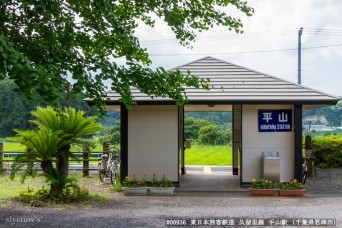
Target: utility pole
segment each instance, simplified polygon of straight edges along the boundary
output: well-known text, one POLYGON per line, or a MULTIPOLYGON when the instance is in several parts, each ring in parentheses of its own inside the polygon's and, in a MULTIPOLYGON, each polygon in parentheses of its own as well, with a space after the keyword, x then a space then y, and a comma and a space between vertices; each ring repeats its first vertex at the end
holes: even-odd
POLYGON ((301 37, 303 30, 302 26, 298 31, 298 83, 300 86, 301 82, 301 37))

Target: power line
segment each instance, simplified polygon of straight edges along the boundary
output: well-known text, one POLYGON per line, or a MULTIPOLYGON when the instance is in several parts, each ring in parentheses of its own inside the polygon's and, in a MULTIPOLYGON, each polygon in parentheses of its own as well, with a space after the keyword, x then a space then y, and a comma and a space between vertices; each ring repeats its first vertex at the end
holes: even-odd
MULTIPOLYGON (((238 36, 235 34, 227 35, 223 35, 203 36, 197 36, 196 42, 210 41, 225 40, 237 39, 248 38, 257 38, 261 37, 278 36, 284 36, 296 34, 296 31, 292 30, 272 30, 274 31, 269 31, 250 33, 243 33, 238 36)), ((169 44, 178 44, 180 40, 174 39, 159 39, 157 40, 142 40, 141 39, 140 44, 145 45, 150 45, 169 44)))
MULTIPOLYGON (((297 34, 297 31, 292 29, 285 29, 281 30, 274 30, 255 32, 244 33, 237 35, 238 34, 222 35, 203 36, 199 35, 197 37, 196 42, 214 41, 223 40, 242 39, 259 38, 273 36, 287 36, 297 34)), ((335 36, 342 36, 342 29, 317 28, 306 28, 306 34, 313 35, 321 35, 328 36, 326 35, 335 36)), ((139 44, 148 46, 153 45, 161 45, 163 44, 167 45, 174 44, 179 44, 179 40, 175 39, 161 39, 141 40, 139 44)))
POLYGON ((305 30, 312 30, 317 31, 318 30, 325 31, 338 32, 342 32, 342 29, 338 29, 324 28, 312 28, 308 27, 310 28, 305 27, 305 30))
MULTIPOLYGON (((282 49, 266 50, 246 51, 234 52, 230 52, 212 53, 199 53, 179 54, 173 53, 175 54, 149 54, 149 56, 178 56, 193 55, 191 56, 200 55, 215 55, 238 54, 248 54, 259 53, 278 52, 292 51, 296 51, 299 49, 295 48, 290 48, 286 49, 282 49)), ((302 47, 302 49, 315 49, 333 47, 342 46, 342 44, 333 44, 331 45, 314 46, 310 47, 302 47)))

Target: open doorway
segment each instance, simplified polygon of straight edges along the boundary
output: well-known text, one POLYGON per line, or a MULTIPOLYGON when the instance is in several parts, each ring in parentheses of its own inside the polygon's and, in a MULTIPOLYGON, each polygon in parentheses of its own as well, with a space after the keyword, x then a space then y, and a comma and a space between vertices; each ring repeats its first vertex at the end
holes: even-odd
POLYGON ((203 191, 227 191, 239 188, 239 177, 233 175, 233 142, 232 105, 219 105, 215 106, 201 105, 190 105, 184 109, 184 139, 190 140, 191 144, 190 148, 185 148, 183 158, 184 169, 181 178, 180 186, 182 190, 203 191))
MULTIPOLYGON (((191 144, 191 148, 186 148, 184 152, 185 166, 190 167, 203 166, 207 168, 205 171, 210 171, 210 167, 218 167, 218 168, 214 170, 225 172, 224 171, 228 169, 218 169, 220 168, 232 166, 232 112, 188 112, 190 111, 184 113, 184 136, 186 140, 190 140, 191 144)), ((189 167, 187 171, 191 171, 189 167)))

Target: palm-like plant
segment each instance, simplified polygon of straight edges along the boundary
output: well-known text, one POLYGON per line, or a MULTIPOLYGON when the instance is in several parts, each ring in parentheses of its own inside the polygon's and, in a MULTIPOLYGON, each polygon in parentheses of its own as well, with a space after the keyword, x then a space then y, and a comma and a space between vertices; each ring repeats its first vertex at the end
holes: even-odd
POLYGON ((26 146, 26 151, 22 154, 18 154, 15 158, 11 171, 11 178, 13 179, 15 175, 20 169, 24 170, 22 177, 23 182, 28 175, 36 176, 37 171, 38 167, 41 167, 46 177, 50 179, 57 173, 53 166, 53 160, 57 158, 59 148, 66 146, 65 145, 69 142, 65 141, 61 142, 62 133, 61 131, 41 130, 25 130, 27 131, 14 130, 17 132, 16 136, 12 138, 12 141, 18 142, 26 146))
POLYGON ((72 108, 66 108, 62 110, 57 111, 50 107, 44 108, 38 107, 36 111, 32 111, 31 114, 37 119, 30 121, 37 125, 39 129, 46 130, 51 130, 54 132, 62 132, 60 136, 59 142, 60 146, 57 152, 58 165, 58 169, 60 173, 62 179, 66 179, 68 175, 69 169, 69 157, 72 157, 72 153, 70 152, 71 144, 75 144, 83 146, 92 146, 94 143, 90 140, 86 140, 82 138, 82 137, 98 133, 99 131, 104 130, 100 123, 96 123, 97 117, 84 117, 85 113, 84 111, 77 111, 72 108))

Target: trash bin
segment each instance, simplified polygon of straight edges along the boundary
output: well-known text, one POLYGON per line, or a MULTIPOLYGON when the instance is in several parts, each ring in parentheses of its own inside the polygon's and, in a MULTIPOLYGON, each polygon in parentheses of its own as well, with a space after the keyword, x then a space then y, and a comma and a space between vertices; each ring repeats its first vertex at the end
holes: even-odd
POLYGON ((270 180, 273 182, 279 182, 280 180, 280 161, 279 152, 266 152, 268 153, 263 152, 262 154, 261 161, 261 176, 263 179, 270 180))
POLYGON ((191 140, 189 139, 185 139, 184 144, 184 148, 188 148, 187 149, 191 148, 191 140))

